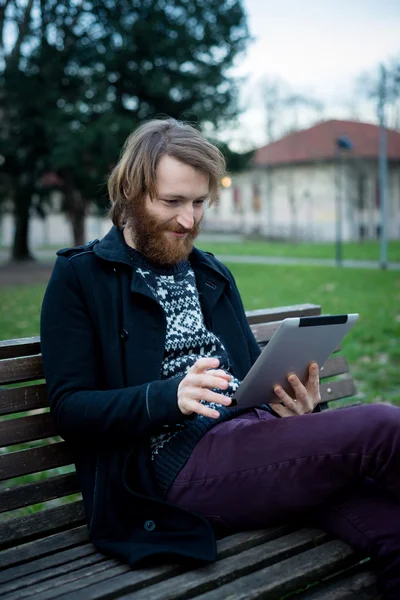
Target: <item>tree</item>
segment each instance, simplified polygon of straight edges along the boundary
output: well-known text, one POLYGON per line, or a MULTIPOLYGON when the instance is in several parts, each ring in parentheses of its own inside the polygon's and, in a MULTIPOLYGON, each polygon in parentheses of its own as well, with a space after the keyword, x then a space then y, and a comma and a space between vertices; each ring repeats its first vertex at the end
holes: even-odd
MULTIPOLYGON (((386 73, 385 89, 382 91, 385 97, 386 115, 387 127, 395 129, 400 129, 400 58, 393 58, 385 65, 386 73)), ((372 70, 361 74, 356 81, 356 88, 358 93, 373 103, 378 121, 378 109, 379 99, 382 92, 381 87, 380 67, 378 66, 372 70)))
POLYGON ((272 78, 265 77, 260 83, 260 93, 265 116, 266 136, 266 143, 268 144, 277 139, 278 131, 281 126, 282 128, 282 114, 285 104, 285 98, 287 93, 286 88, 286 84, 281 80, 277 78, 270 79, 272 78))
POLYGON ((0 60, 2 67, 0 86, 1 111, 0 132, 0 150, 1 160, 0 173, 2 181, 7 181, 7 190, 13 199, 15 219, 15 231, 13 249, 13 259, 24 259, 31 258, 27 244, 30 199, 33 193, 34 187, 32 168, 26 168, 32 159, 32 148, 30 144, 30 138, 35 126, 34 122, 29 123, 23 145, 17 142, 20 137, 20 122, 24 116, 30 116, 29 97, 25 106, 25 114, 19 114, 16 105, 16 89, 21 88, 26 90, 24 78, 19 68, 22 57, 23 46, 29 39, 31 35, 31 28, 33 0, 20 4, 6 0, 0 10, 0 60), (12 42, 6 40, 7 24, 8 18, 13 18, 16 31, 12 42))
POLYGON ((266 128, 266 144, 276 140, 280 136, 298 130, 302 125, 302 117, 307 116, 315 117, 315 115, 320 116, 324 107, 322 102, 308 94, 303 94, 292 90, 284 80, 277 78, 264 77, 259 83, 259 93, 264 111, 266 128))
MULTIPOLYGON (((83 239, 82 223, 87 206, 94 201, 104 205, 106 201, 104 183, 106 175, 118 157, 119 150, 126 137, 140 121, 166 114, 192 121, 199 126, 208 121, 216 126, 237 116, 237 87, 226 74, 237 54, 243 50, 248 38, 245 15, 240 0, 222 0, 217 4, 212 0, 171 0, 167 3, 162 0, 87 0, 83 3, 64 0, 34 0, 34 10, 25 21, 29 35, 29 44, 19 46, 19 62, 3 69, 1 90, 7 101, 7 111, 20 125, 19 131, 8 128, 6 137, 11 146, 23 150, 25 161, 18 160, 13 172, 11 151, 7 153, 4 169, 16 179, 18 171, 30 183, 24 192, 25 203, 28 207, 24 217, 26 222, 29 211, 28 195, 46 171, 55 171, 64 183, 64 207, 72 222, 76 244, 83 239), (35 90, 27 103, 26 89, 35 90)), ((27 0, 14 0, 5 6, 5 20, 17 24, 23 8, 28 9, 27 0)), ((19 215, 21 203, 15 203, 19 215)))
POLYGON ((239 153, 231 150, 228 144, 220 141, 212 140, 213 142, 219 149, 225 157, 227 171, 231 173, 237 173, 244 170, 248 167, 253 156, 254 152, 253 150, 247 152, 239 153))

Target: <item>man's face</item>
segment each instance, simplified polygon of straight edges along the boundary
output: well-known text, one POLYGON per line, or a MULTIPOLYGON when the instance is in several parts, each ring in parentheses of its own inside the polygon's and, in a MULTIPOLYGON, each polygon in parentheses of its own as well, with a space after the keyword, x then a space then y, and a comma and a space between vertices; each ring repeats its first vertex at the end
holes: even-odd
POLYGON ((209 179, 207 175, 165 154, 160 160, 156 170, 157 194, 152 201, 149 196, 132 208, 128 218, 128 227, 133 246, 151 261, 158 264, 171 265, 186 259, 189 255, 193 245, 193 241, 198 234, 204 210, 204 205, 209 195, 209 179))

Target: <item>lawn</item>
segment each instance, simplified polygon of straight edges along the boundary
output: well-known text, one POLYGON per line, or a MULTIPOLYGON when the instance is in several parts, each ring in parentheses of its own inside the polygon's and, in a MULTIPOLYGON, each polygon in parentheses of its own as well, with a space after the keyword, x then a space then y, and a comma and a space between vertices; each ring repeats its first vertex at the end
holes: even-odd
MULTIPOLYGON (((325 313, 360 312, 360 319, 344 341, 343 347, 363 397, 368 401, 389 400, 400 405, 400 272, 357 269, 343 269, 300 266, 255 265, 231 264, 231 268, 236 278, 246 309, 252 309, 308 302, 320 304, 325 313)), ((7 287, 0 291, 0 339, 38 335, 40 307, 45 285, 7 287)))
MULTIPOLYGON (((243 242, 225 242, 219 243, 204 241, 200 239, 196 245, 201 248, 209 251, 216 255, 236 255, 269 256, 307 258, 316 258, 335 259, 335 243, 292 243, 261 241, 244 240, 243 242)), ((379 260, 380 248, 379 242, 369 241, 362 243, 343 243, 343 258, 357 260, 379 260)), ((391 241, 388 245, 388 260, 392 262, 400 261, 400 241, 391 241)))

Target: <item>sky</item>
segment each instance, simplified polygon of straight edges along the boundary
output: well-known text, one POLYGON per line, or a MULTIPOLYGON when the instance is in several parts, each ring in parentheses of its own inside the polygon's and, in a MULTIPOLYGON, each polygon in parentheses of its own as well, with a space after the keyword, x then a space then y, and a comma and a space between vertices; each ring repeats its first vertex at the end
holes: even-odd
MULTIPOLYGON (((241 99, 245 111, 240 120, 240 127, 228 135, 236 148, 265 144, 265 119, 257 89, 258 82, 264 77, 278 77, 284 80, 294 92, 309 95, 322 101, 325 106, 321 118, 348 118, 357 113, 363 120, 370 121, 375 117, 371 104, 363 102, 359 94, 354 93, 356 79, 363 72, 372 71, 382 62, 386 63, 400 54, 400 0, 242 0, 247 13, 249 29, 254 40, 249 45, 246 55, 240 57, 232 71, 233 75, 247 78, 242 86, 241 99)), ((302 115, 304 125, 314 118, 315 114, 302 115)))

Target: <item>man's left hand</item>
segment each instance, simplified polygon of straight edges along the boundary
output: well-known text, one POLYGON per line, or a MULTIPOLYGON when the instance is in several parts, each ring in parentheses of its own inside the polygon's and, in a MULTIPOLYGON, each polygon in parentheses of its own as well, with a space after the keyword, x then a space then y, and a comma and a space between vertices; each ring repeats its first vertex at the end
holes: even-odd
POLYGON ((288 380, 294 391, 294 398, 285 392, 281 386, 275 386, 274 391, 278 398, 278 404, 271 403, 274 411, 281 417, 287 417, 311 413, 317 405, 321 399, 319 383, 319 369, 317 363, 312 363, 309 368, 309 378, 304 386, 295 374, 288 375, 288 380))

